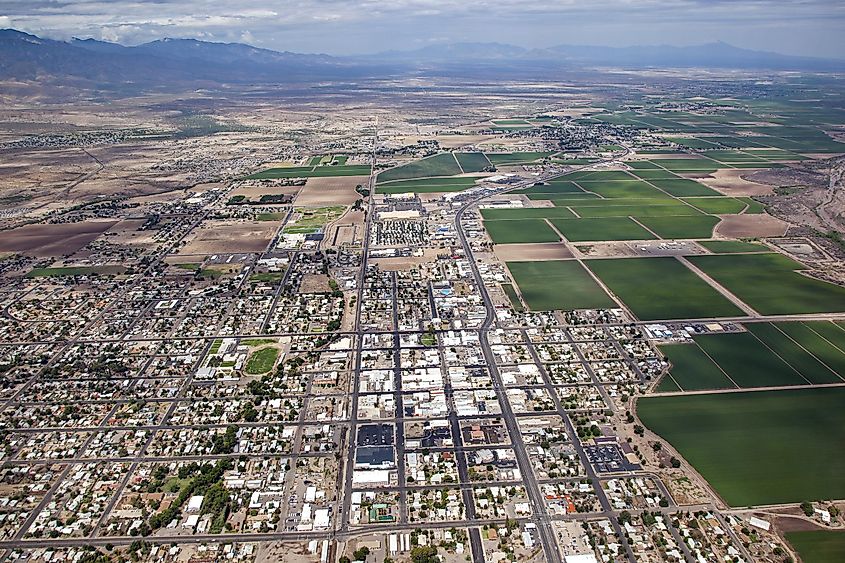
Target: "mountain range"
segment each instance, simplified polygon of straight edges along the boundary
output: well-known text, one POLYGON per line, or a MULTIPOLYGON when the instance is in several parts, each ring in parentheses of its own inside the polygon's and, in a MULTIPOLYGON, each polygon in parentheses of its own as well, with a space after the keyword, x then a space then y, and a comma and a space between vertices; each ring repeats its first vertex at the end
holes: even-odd
POLYGON ((135 46, 128 46, 89 39, 53 40, 10 29, 0 30, 0 81, 26 82, 86 88, 104 91, 146 91, 240 83, 244 84, 314 82, 329 80, 358 80, 375 77, 392 77, 424 72, 445 73, 480 66, 504 76, 510 72, 535 73, 548 69, 559 70, 598 67, 653 68, 710 68, 833 71, 845 70, 845 61, 793 56, 741 49, 722 42, 688 47, 665 46, 613 47, 560 45, 542 49, 531 49, 499 43, 459 43, 434 45, 411 51, 393 51, 364 56, 335 56, 274 51, 237 43, 218 43, 187 39, 162 39, 135 46))

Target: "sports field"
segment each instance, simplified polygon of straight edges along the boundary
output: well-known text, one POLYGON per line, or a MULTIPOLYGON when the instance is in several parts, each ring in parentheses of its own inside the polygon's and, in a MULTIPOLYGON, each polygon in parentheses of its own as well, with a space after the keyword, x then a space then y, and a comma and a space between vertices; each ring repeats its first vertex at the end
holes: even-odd
POLYGON ((609 308, 617 306, 612 300, 591 277, 587 271, 576 261, 551 260, 551 261, 507 262, 507 267, 517 284, 525 302, 533 310, 550 310, 559 309, 564 310, 609 308))
POLYGON ((641 320, 708 318, 741 315, 741 311, 679 261, 672 257, 631 258, 588 260, 587 265, 633 312, 641 320))
POLYGON ((796 550, 803 563, 840 563, 845 561, 845 531, 839 530, 814 530, 812 531, 804 531, 788 532, 784 534, 786 539, 796 550))
POLYGON ((485 220, 484 225, 495 244, 528 243, 558 242, 560 238, 544 219, 522 219, 520 220, 485 220))
POLYGON ((709 482, 730 506, 747 506, 845 497, 845 449, 835 445, 845 443, 845 387, 775 391, 640 398, 637 403, 637 413, 645 425, 671 443, 709 482))
POLYGON ((797 272, 806 268, 786 256, 776 253, 762 253, 760 254, 706 255, 689 257, 690 261, 729 290, 743 301, 762 314, 791 314, 845 311, 845 287, 810 278, 797 272))

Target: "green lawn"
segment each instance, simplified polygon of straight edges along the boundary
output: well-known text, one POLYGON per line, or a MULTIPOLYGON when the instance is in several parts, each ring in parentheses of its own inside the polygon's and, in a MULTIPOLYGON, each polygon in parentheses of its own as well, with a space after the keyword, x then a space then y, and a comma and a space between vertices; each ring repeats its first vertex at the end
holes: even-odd
POLYGON ((389 182, 387 181, 417 178, 455 175, 461 173, 461 169, 452 153, 442 153, 393 168, 382 171, 378 173, 378 183, 389 182))
POLYGON ((720 220, 715 217, 707 215, 694 215, 691 216, 636 217, 637 219, 648 228, 662 238, 667 239, 688 239, 708 237, 712 236, 713 229, 720 220))
POLYGON ((485 220, 484 225, 495 244, 518 243, 530 243, 559 242, 559 237, 544 219, 522 219, 520 220, 485 220))
POLYGON ((570 241, 575 242, 610 241, 633 240, 648 240, 656 237, 628 217, 606 217, 604 218, 562 219, 551 219, 552 224, 570 241))
POLYGON ((641 398, 637 404, 637 413, 646 426, 670 442, 710 483, 731 506, 747 506, 845 497, 845 448, 835 446, 845 443, 845 388, 826 388, 779 391, 641 398))
POLYGON ((784 534, 787 541, 794 547, 803 563, 840 563, 845 561, 845 531, 839 530, 815 530, 807 531, 788 532, 784 534))
POLYGON ((588 260, 587 265, 633 312, 641 320, 708 318, 741 315, 741 311, 679 261, 672 257, 630 258, 588 260))
POLYGON ((507 266, 518 286, 525 302, 533 310, 550 310, 559 309, 564 310, 610 308, 616 306, 613 301, 591 277, 587 271, 576 261, 549 261, 508 262, 507 266))
POLYGON ((279 349, 267 347, 259 349, 252 353, 248 358, 244 367, 245 372, 252 375, 259 375, 269 372, 274 366, 279 354, 279 349))
POLYGON ((791 314, 845 311, 845 287, 810 278, 793 271, 805 269, 802 265, 778 253, 755 254, 713 255, 691 256, 689 260, 761 314, 791 314))

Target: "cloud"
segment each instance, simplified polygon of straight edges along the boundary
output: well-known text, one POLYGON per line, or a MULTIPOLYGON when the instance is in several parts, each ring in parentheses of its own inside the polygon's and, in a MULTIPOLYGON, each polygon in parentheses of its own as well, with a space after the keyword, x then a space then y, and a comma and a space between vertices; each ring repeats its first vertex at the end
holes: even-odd
POLYGON ((13 25, 25 31, 57 38, 86 37, 133 43, 166 37, 200 37, 223 41, 257 42, 272 48, 346 53, 386 49, 402 49, 438 36, 445 41, 518 41, 530 47, 569 42, 618 44, 736 40, 756 43, 743 46, 776 49, 788 44, 806 52, 827 50, 832 56, 845 52, 845 2, 822 0, 644 0, 416 0, 270 0, 259 3, 249 0, 3 0, 4 16, 0 16, 0 27, 13 25), (783 35, 759 33, 763 29, 783 30, 783 35))

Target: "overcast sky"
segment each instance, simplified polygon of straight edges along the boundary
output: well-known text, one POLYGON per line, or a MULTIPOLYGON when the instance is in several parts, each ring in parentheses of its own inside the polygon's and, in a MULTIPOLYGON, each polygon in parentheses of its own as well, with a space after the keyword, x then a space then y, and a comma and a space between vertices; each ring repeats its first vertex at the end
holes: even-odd
POLYGON ((9 27, 52 38, 88 37, 131 44, 167 37, 189 37, 207 40, 244 42, 271 49, 336 54, 359 54, 394 49, 415 49, 432 43, 494 41, 539 48, 564 43, 619 46, 665 44, 687 45, 721 40, 742 47, 795 54, 845 58, 845 0, 389 0, 10 0, 0 0, 0 28, 9 27))

